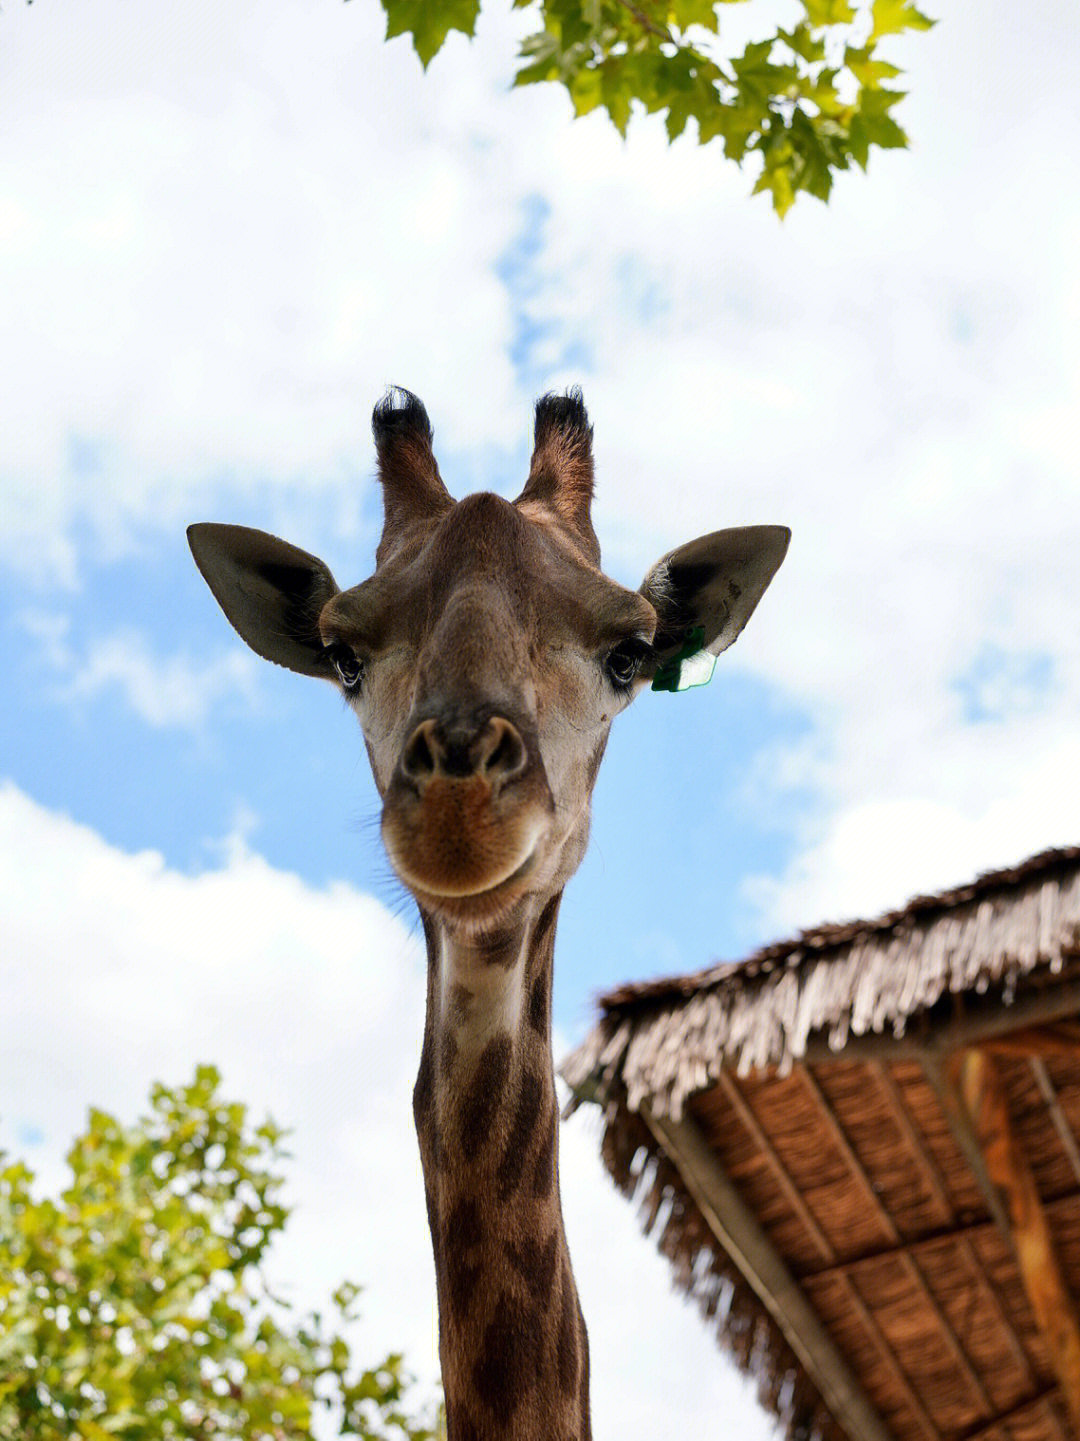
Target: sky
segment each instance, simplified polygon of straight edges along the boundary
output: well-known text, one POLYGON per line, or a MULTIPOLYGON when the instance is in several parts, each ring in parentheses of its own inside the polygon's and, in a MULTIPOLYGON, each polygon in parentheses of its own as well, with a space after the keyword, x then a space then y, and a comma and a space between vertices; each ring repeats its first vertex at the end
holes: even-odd
MULTIPOLYGON (((639 117, 624 144, 599 114, 576 122, 561 91, 510 89, 515 43, 530 19, 491 9, 472 44, 455 35, 424 76, 405 39, 383 44, 378 6, 282 1, 8 4, 0 18, 0 646, 8 702, 0 710, 0 1141, 53 1189, 90 1103, 135 1118, 155 1078, 179 1085, 201 1060, 221 1067, 225 1090, 292 1128, 292 1220, 272 1263, 276 1285, 316 1305, 345 1275, 365 1284, 360 1349, 401 1349, 426 1385, 435 1373, 434 1292, 409 1100, 423 1021, 423 955, 412 910, 379 850, 375 795, 355 722, 328 687, 260 663, 230 631, 190 560, 183 531, 193 519, 253 524, 323 557, 344 586, 370 573, 380 517, 368 416, 386 384, 405 384, 425 399, 449 489, 519 492, 528 467, 532 403, 541 392, 580 382, 595 426, 596 524, 609 574, 632 586, 673 546, 725 524, 784 523, 794 530, 788 560, 710 686, 683 695, 645 694, 617 723, 595 793, 592 848, 564 900, 556 954, 555 1017, 561 1052, 583 1038, 605 986, 733 958, 813 923, 871 914, 1055 844, 1076 843, 1080 800, 1079 194, 1075 182, 1080 24, 1067 0, 927 6, 941 24, 888 52, 907 68, 909 151, 873 155, 869 175, 840 176, 828 208, 804 198, 782 225, 722 155, 639 117)), ((567 1228, 592 1342, 596 1441, 636 1435, 765 1438, 770 1428, 603 1174, 590 1107, 562 1128, 562 1185, 567 1228)), ((758 0, 732 13, 731 29, 787 9, 758 0)))

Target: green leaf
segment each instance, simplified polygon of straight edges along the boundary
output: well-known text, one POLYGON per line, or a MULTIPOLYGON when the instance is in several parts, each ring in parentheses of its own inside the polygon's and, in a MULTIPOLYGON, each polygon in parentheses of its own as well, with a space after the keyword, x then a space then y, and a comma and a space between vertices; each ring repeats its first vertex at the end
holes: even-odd
POLYGON ((823 117, 839 116, 843 109, 834 83, 837 71, 823 68, 811 82, 801 84, 799 88, 801 97, 815 106, 823 117))
POLYGON ((899 67, 886 61, 875 58, 872 46, 860 47, 846 47, 844 57, 844 64, 852 73, 861 85, 876 89, 882 80, 894 78, 902 73, 899 67))
POLYGON ((824 202, 828 201, 831 192, 833 181, 829 151, 810 118, 800 112, 796 112, 792 119, 791 134, 796 156, 792 169, 793 183, 797 189, 804 190, 824 202))
POLYGON ((809 26, 805 23, 799 23, 791 32, 778 30, 778 38, 786 44, 801 58, 811 64, 825 60, 826 47, 823 39, 814 37, 809 26))
POLYGON ((790 162, 785 165, 778 165, 764 170, 753 188, 753 194, 771 191, 773 208, 782 220, 794 202, 795 192, 791 176, 790 162))
POLYGON ((874 0, 872 11, 873 26, 869 39, 871 45, 884 35, 902 32, 907 29, 929 30, 936 22, 917 9, 913 0, 874 0))
POLYGON ((567 86, 574 106, 575 113, 578 117, 585 115, 602 103, 602 79, 600 71, 594 68, 580 70, 567 86))
POLYGON ((513 84, 517 86, 555 79, 558 75, 558 43, 555 37, 546 31, 542 31, 524 39, 519 49, 519 56, 531 62, 518 69, 513 84))
POLYGON ((810 25, 816 28, 836 24, 849 23, 855 19, 855 12, 848 0, 802 0, 810 25))
POLYGON ((907 135, 887 112, 904 97, 904 92, 876 89, 863 91, 857 113, 861 126, 861 131, 867 143, 883 148, 904 148, 907 144, 907 135))
POLYGON ((605 66, 601 74, 601 91, 602 101, 616 129, 625 139, 631 113, 631 95, 629 87, 625 84, 623 67, 605 66))
POLYGON ((714 0, 671 0, 666 23, 683 31, 694 24, 717 34, 719 28, 719 18, 716 12, 714 0))
POLYGON ((479 0, 382 0, 387 16, 387 40, 406 33, 412 34, 414 48, 425 70, 440 49, 451 30, 458 30, 470 37, 474 36, 476 20, 479 12, 479 0))
POLYGON ((773 115, 763 129, 761 137, 754 147, 763 153, 764 167, 752 193, 770 192, 774 209, 780 218, 784 217, 794 202, 797 187, 795 183, 796 154, 791 133, 779 116, 773 115))
POLYGON ((665 118, 665 127, 670 144, 684 132, 691 114, 690 101, 689 97, 678 97, 669 104, 665 118))

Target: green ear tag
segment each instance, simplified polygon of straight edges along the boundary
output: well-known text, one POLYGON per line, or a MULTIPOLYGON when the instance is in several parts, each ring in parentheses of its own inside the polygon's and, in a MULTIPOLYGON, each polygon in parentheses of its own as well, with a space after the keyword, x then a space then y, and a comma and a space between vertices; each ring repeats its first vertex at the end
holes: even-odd
POLYGON ((704 628, 698 625, 689 631, 681 649, 672 657, 661 664, 653 678, 651 690, 658 691, 678 692, 705 685, 711 680, 716 665, 716 657, 704 649, 704 628))

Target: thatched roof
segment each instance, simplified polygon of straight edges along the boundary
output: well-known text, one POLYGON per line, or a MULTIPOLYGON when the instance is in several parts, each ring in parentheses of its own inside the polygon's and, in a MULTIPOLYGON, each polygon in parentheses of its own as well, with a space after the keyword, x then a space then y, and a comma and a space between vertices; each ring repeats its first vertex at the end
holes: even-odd
POLYGON ((600 998, 601 1019, 582 1047, 566 1060, 562 1074, 576 1092, 587 1077, 619 1072, 634 1111, 645 1096, 655 1110, 679 1118, 685 1098, 713 1082, 722 1066, 742 1075, 774 1065, 785 1073, 805 1052, 810 1035, 824 1031, 833 1050, 841 1051, 849 1037, 888 1031, 902 1037, 912 1017, 929 1011, 946 995, 982 994, 1000 985, 1003 1004, 1010 1004, 1018 982, 1042 972, 1055 977, 1080 938, 1080 848, 1047 851, 1013 868, 987 874, 967 885, 932 896, 921 896, 875 920, 818 926, 791 939, 766 946, 741 962, 719 964, 694 974, 620 986, 600 998))
POLYGON ((1080 1436, 1080 1371, 1074 1389, 1060 1378, 1070 1332, 1047 1324, 1038 1289, 1046 1280, 1054 1306, 1075 1321, 1080 1278, 1080 1028, 1080 913, 1080 848, 1053 851, 870 921, 816 927, 743 960, 685 976, 619 987, 601 998, 598 1025, 562 1069, 578 1100, 598 1100, 604 1111, 603 1157, 620 1189, 639 1200, 679 1283, 715 1322, 722 1346, 758 1380, 763 1400, 791 1438, 1008 1438, 1029 1441, 1080 1436), (1013 1184, 1030 1186, 1038 1220, 1052 1236, 1053 1264, 1019 1262, 1030 1239, 1010 1210, 1013 1184), (1013 1148, 1004 1154, 994 1124, 1013 1148))

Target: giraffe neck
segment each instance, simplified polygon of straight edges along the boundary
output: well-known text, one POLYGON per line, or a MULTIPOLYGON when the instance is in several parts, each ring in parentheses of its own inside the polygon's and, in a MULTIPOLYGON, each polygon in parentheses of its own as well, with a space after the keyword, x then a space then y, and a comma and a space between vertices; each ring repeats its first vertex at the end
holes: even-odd
POLYGON ((558 1118, 551 1045, 551 980, 555 926, 561 894, 495 936, 474 942, 453 935, 425 914, 423 919, 428 948, 428 995, 424 1045, 413 1099, 436 1268, 441 1358, 450 1441, 590 1441, 587 1340, 565 1240, 557 1176, 558 1118))

